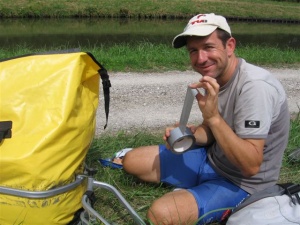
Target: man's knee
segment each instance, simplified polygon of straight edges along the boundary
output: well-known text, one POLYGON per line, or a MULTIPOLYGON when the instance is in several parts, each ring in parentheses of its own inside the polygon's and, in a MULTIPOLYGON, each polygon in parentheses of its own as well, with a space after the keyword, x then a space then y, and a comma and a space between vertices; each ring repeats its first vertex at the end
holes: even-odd
POLYGON ((149 146, 145 147, 142 147, 134 149, 126 154, 123 159, 122 164, 123 162, 123 167, 126 172, 135 176, 145 181, 152 182, 159 182, 160 174, 160 166, 158 152, 158 147, 156 146, 149 146))
POLYGON ((152 224, 157 225, 165 225, 172 224, 170 220, 171 220, 170 212, 168 212, 168 211, 164 204, 161 204, 160 200, 155 200, 152 204, 147 213, 147 217, 151 222, 152 224))
POLYGON ((143 173, 140 168, 140 163, 138 163, 142 160, 134 150, 133 150, 129 152, 123 157, 122 162, 123 168, 127 173, 137 177, 138 178, 142 180, 143 180, 141 176, 144 175, 144 171, 143 173))
POLYGON ((122 160, 123 169, 127 172, 131 174, 135 172, 134 171, 136 170, 135 160, 136 162, 136 156, 134 152, 135 151, 131 151, 126 153, 122 160))
POLYGON ((162 225, 185 224, 195 224, 198 218, 198 207, 196 201, 191 193, 185 190, 180 190, 175 192, 170 192, 158 199, 153 202, 149 210, 148 209, 147 217, 153 224, 158 225, 162 225))

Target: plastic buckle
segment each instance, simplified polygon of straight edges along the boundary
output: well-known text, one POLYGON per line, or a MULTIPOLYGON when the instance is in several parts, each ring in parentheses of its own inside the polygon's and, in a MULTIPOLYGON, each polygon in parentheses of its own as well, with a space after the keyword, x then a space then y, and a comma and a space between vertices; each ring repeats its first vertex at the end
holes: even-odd
POLYGON ((293 185, 292 185, 286 188, 286 192, 287 194, 291 199, 294 205, 296 205, 296 200, 291 196, 295 195, 296 198, 298 203, 300 204, 300 195, 299 197, 300 190, 300 186, 299 184, 295 184, 293 185))
POLYGON ((111 83, 109 79, 104 79, 102 82, 103 87, 106 88, 110 88, 111 87, 111 83))
POLYGON ((89 167, 86 165, 85 166, 85 172, 86 172, 88 176, 93 176, 99 171, 97 169, 89 167))
POLYGON ((94 191, 88 190, 83 194, 87 196, 90 202, 90 205, 93 207, 97 199, 95 194, 94 191))

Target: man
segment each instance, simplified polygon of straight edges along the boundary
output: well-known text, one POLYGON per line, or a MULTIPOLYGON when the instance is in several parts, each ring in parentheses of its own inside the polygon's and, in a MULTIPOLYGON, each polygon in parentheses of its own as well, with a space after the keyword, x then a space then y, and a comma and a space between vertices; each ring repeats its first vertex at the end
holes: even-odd
MULTIPOLYGON (((237 205, 248 195, 273 185, 277 182, 279 175, 283 153, 287 145, 289 129, 289 112, 285 93, 282 86, 268 71, 248 63, 244 60, 236 57, 234 53, 236 42, 232 36, 230 28, 225 18, 214 14, 199 14, 191 19, 182 33, 174 38, 172 45, 176 48, 186 46, 193 69, 203 76, 198 82, 190 85, 193 89, 202 88, 206 90, 205 94, 198 93, 196 97, 204 121, 198 126, 190 126, 196 139, 197 148, 181 154, 173 154, 168 145, 152 146, 147 146, 134 149, 126 154, 123 160, 124 170, 145 181, 152 182, 165 182, 181 189, 166 194, 152 203, 147 216, 152 223, 157 225, 204 224, 214 221, 220 221, 226 209, 231 209, 237 205)), ((164 140, 168 138, 173 128, 167 128, 165 133, 164 140)))

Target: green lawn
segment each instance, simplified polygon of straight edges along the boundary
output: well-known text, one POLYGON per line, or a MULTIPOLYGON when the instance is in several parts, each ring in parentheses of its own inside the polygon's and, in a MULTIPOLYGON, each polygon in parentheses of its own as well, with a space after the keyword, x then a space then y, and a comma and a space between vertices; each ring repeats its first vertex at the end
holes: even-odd
POLYGON ((24 0, 15 0, 13 4, 8 0, 0 0, 0 17, 49 17, 108 17, 141 18, 178 18, 189 17, 193 14, 214 12, 225 16, 255 18, 277 18, 299 20, 300 4, 294 1, 257 0, 205 0, 161 0, 109 0, 57 0, 40 1, 24 0))

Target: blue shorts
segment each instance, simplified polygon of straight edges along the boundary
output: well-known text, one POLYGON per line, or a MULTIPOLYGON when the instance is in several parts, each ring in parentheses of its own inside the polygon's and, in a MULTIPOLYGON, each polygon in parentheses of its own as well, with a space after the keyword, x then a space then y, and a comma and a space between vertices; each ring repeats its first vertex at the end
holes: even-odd
POLYGON ((191 193, 192 193, 198 205, 198 216, 199 220, 198 224, 200 225, 215 221, 221 221, 224 213, 236 206, 245 198, 250 194, 234 184, 226 178, 216 173, 212 167, 208 159, 205 148, 199 148, 188 151, 182 154, 174 154, 163 145, 159 145, 161 177, 161 181, 179 188, 187 189, 191 193))

